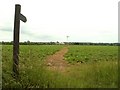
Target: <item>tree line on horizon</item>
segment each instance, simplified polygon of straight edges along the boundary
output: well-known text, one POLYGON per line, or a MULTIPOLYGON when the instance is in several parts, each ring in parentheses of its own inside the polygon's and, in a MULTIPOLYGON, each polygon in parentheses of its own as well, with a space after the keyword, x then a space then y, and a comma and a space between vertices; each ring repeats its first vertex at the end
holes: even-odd
MULTIPOLYGON (((103 45, 116 46, 120 46, 120 43, 99 43, 85 42, 57 42, 59 41, 55 42, 36 42, 24 41, 26 42, 21 42, 18 44, 23 45, 103 45)), ((13 41, 9 42, 5 42, 4 41, 0 42, 0 44, 5 45, 13 45, 13 41)))

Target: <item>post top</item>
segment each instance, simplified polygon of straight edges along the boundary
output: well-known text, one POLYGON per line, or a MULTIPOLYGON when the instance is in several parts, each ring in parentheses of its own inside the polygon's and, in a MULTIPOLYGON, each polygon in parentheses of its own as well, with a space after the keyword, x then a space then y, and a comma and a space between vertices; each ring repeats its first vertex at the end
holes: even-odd
POLYGON ((15 4, 15 6, 22 6, 19 4, 15 4))

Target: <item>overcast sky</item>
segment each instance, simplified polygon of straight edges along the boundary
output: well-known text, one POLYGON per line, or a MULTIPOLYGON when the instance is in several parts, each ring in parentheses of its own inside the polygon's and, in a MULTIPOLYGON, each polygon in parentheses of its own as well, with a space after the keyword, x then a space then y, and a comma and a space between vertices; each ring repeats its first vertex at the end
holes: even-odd
POLYGON ((61 42, 65 41, 76 42, 118 42, 118 1, 120 0, 1 0, 0 5, 0 41, 13 41, 13 34, 14 20, 15 4, 20 4, 21 6, 21 13, 27 17, 27 22, 25 23, 21 21, 20 24, 21 24, 20 29, 20 41, 28 41, 26 40, 38 42, 41 41, 57 41, 61 42), (66 36, 69 36, 68 41, 66 37, 66 36))

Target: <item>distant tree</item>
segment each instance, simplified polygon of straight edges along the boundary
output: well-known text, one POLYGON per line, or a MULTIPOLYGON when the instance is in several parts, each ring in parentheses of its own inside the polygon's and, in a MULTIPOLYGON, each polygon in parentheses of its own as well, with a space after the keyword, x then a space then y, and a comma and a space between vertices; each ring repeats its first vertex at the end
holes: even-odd
POLYGON ((30 44, 30 41, 28 39, 27 44, 30 44))

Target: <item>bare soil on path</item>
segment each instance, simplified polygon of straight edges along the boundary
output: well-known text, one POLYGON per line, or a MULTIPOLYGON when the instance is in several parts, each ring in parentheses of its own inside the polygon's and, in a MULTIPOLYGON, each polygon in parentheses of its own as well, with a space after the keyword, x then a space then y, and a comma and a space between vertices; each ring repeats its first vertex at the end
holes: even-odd
POLYGON ((64 60, 64 55, 67 53, 68 49, 69 48, 65 47, 63 48, 59 51, 54 54, 47 57, 45 61, 46 66, 47 64, 48 69, 57 71, 64 72, 67 67, 69 66, 68 62, 64 60))

